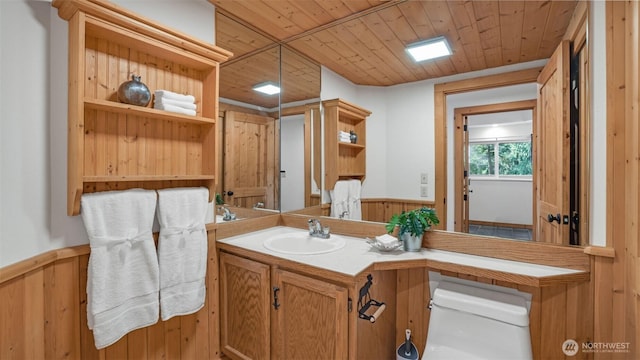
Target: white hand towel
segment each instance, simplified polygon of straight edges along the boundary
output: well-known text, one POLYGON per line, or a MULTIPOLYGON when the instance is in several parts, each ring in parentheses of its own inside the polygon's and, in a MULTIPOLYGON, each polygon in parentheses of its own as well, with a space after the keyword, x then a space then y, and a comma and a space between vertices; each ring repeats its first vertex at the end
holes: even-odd
POLYGON ((161 316, 163 320, 167 320, 174 316, 184 315, 197 312, 204 305, 205 297, 205 281, 208 245, 205 224, 205 220, 208 208, 208 188, 174 188, 170 189, 158 190, 158 219, 160 226, 160 234, 158 244, 158 256, 160 271, 160 300, 161 316))
POLYGON ((160 104, 154 103, 154 108, 157 109, 176 113, 180 113, 186 115, 195 116, 197 111, 193 110, 184 108, 177 106, 165 104, 160 104))
POLYGON ((163 98, 175 100, 184 102, 195 103, 195 97, 191 95, 185 95, 177 93, 167 90, 156 90, 154 93, 155 97, 158 98, 162 97, 163 98))
POLYGON ((361 180, 349 180, 348 183, 349 192, 347 205, 349 214, 349 219, 356 220, 362 220, 361 201, 360 199, 361 195, 361 180))
POLYGON ((81 215, 88 234, 91 250, 88 267, 87 288, 87 315, 89 328, 92 329, 96 348, 101 349, 114 343, 130 331, 157 323, 159 312, 159 276, 157 255, 151 230, 153 225, 157 197, 155 191, 132 189, 133 190, 101 192, 81 195, 81 215))
POLYGON ((344 212, 348 212, 348 202, 347 204, 349 194, 348 191, 349 191, 348 182, 343 180, 340 180, 336 182, 333 190, 330 191, 331 200, 331 217, 339 217, 345 214, 344 218, 347 219, 351 217, 344 212))
POLYGON ((157 96, 154 100, 154 106, 159 105, 170 105, 180 107, 186 109, 192 110, 196 110, 197 108, 196 104, 191 102, 180 101, 166 98, 158 97, 157 96))

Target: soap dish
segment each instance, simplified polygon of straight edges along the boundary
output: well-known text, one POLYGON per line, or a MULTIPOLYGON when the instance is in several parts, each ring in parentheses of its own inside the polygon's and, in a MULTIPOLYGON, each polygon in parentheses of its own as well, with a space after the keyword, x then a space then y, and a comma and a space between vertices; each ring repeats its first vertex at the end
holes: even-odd
POLYGON ((385 252, 389 252, 397 249, 403 245, 401 241, 387 245, 383 244, 376 240, 368 238, 366 238, 366 242, 373 247, 380 251, 385 252))

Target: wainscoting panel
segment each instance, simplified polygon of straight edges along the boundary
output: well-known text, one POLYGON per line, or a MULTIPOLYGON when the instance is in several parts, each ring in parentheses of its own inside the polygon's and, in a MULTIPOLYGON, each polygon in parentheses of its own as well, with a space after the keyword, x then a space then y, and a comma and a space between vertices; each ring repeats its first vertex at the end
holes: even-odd
MULTIPOLYGON (((133 331, 109 347, 99 350, 95 348, 92 331, 88 329, 86 310, 87 304, 86 287, 89 246, 76 247, 74 251, 55 251, 61 258, 46 253, 35 258, 54 260, 41 261, 33 258, 24 262, 35 268, 23 274, 8 278, 8 273, 13 272, 13 266, 3 268, 0 286, 0 360, 43 359, 191 359, 219 359, 218 304, 218 266, 215 246, 214 231, 209 231, 209 253, 207 283, 207 296, 204 307, 195 314, 175 317, 167 321, 160 321, 152 326, 133 331)), ((27 266, 16 264, 22 268, 27 266)))

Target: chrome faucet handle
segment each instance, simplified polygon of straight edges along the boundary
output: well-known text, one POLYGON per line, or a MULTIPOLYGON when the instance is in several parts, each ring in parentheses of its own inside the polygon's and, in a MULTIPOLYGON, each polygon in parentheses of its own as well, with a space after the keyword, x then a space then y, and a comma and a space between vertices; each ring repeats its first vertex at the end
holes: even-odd
POLYGON ((339 215, 339 219, 344 219, 345 217, 345 216, 349 215, 349 212, 345 210, 346 211, 344 211, 339 215))

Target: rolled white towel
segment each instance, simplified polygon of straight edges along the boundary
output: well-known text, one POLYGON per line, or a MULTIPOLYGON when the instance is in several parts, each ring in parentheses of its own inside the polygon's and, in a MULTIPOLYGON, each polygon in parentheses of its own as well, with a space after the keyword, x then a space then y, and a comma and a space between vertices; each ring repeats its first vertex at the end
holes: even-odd
POLYGON ((154 102, 154 108, 156 109, 163 110, 176 113, 182 113, 180 114, 195 116, 197 111, 193 110, 187 109, 177 106, 165 104, 155 104, 154 102))
POLYGON ((157 105, 169 105, 176 106, 187 109, 192 110, 196 110, 197 108, 196 104, 191 102, 187 102, 175 100, 167 98, 160 97, 156 97, 154 100, 154 108, 156 104, 157 105))
POLYGON ((195 97, 191 95, 185 95, 169 91, 170 90, 156 90, 154 93, 156 98, 160 98, 160 97, 168 99, 192 103, 195 103, 195 97))

